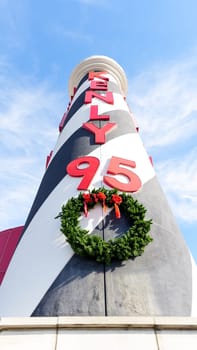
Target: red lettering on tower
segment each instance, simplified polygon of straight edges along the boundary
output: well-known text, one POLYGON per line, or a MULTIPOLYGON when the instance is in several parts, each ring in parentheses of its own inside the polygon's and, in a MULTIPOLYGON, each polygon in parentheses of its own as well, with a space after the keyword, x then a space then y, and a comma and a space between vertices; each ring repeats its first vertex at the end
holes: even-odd
POLYGON ((59 125, 59 132, 61 132, 63 128, 67 115, 66 111, 63 116, 59 125))
POLYGON ((66 170, 69 175, 75 177, 82 177, 82 179, 80 183, 77 188, 79 190, 87 190, 92 180, 95 175, 98 168, 100 164, 100 160, 95 157, 87 156, 86 156, 75 159, 68 164, 66 170), (84 168, 80 168, 80 166, 86 164, 88 165, 84 168))
POLYGON ((115 127, 118 125, 115 123, 109 123, 105 124, 102 128, 98 128, 97 126, 92 123, 85 123, 81 126, 95 135, 95 143, 98 144, 102 144, 106 142, 106 140, 105 135, 115 127))
POLYGON ((48 156, 47 155, 46 162, 46 170, 51 159, 53 152, 52 150, 48 156))
POLYGON ((110 119, 110 115, 98 115, 98 105, 91 105, 90 108, 90 120, 108 120, 110 119))
POLYGON ((109 104, 113 104, 114 102, 113 96, 112 92, 106 92, 106 95, 101 95, 97 93, 94 91, 88 90, 90 91, 86 91, 85 96, 85 101, 83 101, 87 104, 92 102, 92 98, 95 97, 109 104))
POLYGON ((89 80, 94 80, 92 79, 97 78, 108 81, 110 79, 107 77, 103 76, 103 74, 107 74, 107 73, 103 71, 99 72, 96 72, 92 71, 93 72, 89 72, 88 79, 89 80))
POLYGON ((140 179, 137 174, 136 174, 132 171, 129 169, 125 168, 125 166, 132 168, 136 168, 136 164, 134 161, 118 157, 113 156, 110 161, 110 163, 107 170, 107 174, 114 175, 122 175, 127 178, 128 182, 129 183, 124 183, 115 178, 114 178, 110 176, 104 176, 103 179, 104 183, 113 188, 115 188, 121 191, 130 192, 136 192, 141 188, 142 184, 140 179))
POLYGON ((149 160, 150 160, 152 167, 153 165, 153 160, 151 156, 149 156, 149 160))
POLYGON ((107 90, 108 86, 108 85, 107 81, 98 81, 92 80, 90 84, 90 89, 95 90, 107 90))

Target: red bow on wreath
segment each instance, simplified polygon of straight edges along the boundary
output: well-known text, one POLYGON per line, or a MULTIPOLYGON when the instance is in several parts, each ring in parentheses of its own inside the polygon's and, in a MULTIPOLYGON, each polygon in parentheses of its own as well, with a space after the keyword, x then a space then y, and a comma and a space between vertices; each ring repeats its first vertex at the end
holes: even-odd
MULTIPOLYGON (((106 202, 105 204, 106 199, 106 195, 102 192, 98 192, 97 194, 92 194, 92 195, 84 193, 83 196, 84 202, 84 213, 86 218, 88 215, 88 203, 93 203, 91 202, 97 203, 98 201, 102 202, 102 205, 105 213, 106 209, 106 202)), ((111 199, 114 204, 116 218, 121 218, 119 206, 122 202, 122 197, 116 194, 112 194, 112 195, 111 199)))
POLYGON ((122 197, 118 195, 114 194, 112 194, 112 201, 114 204, 116 218, 120 218, 121 217, 120 212, 119 206, 122 202, 122 197))
POLYGON ((103 192, 99 192, 97 195, 98 200, 102 202, 102 204, 104 212, 106 212, 107 208, 106 209, 105 199, 106 201, 106 196, 103 192))

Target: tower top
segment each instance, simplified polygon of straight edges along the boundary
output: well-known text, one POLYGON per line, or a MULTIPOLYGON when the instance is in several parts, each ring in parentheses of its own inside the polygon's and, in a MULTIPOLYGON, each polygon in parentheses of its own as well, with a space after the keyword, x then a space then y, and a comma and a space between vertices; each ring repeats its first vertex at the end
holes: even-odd
POLYGON ((71 74, 69 81, 69 87, 68 87, 70 97, 73 93, 73 89, 78 85, 80 81, 85 75, 91 71, 92 71, 98 70, 105 71, 110 74, 115 78, 118 83, 123 94, 126 95, 127 91, 127 79, 124 71, 122 67, 114 60, 113 59, 106 56, 98 55, 94 55, 96 56, 91 56, 82 61, 79 65, 77 65, 71 74))

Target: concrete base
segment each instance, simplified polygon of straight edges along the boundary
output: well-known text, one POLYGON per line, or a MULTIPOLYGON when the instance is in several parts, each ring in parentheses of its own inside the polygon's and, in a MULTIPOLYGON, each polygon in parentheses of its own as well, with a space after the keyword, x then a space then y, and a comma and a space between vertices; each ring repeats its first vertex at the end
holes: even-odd
POLYGON ((0 349, 7 350, 31 350, 35 349, 40 350, 63 350, 68 347, 71 350, 79 349, 82 350, 98 350, 102 349, 125 350, 135 349, 142 350, 172 350, 176 349, 183 350, 197 350, 197 318, 179 317, 96 317, 32 317, 30 318, 2 318, 0 322, 0 349))

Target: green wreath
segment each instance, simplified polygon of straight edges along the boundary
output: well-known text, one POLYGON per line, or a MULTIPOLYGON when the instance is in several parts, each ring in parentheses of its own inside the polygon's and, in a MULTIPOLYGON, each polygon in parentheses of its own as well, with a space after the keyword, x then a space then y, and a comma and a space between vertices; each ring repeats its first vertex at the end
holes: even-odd
POLYGON ((152 220, 145 220, 146 208, 130 195, 123 193, 118 194, 117 190, 109 190, 105 188, 98 188, 100 189, 95 189, 88 193, 80 193, 78 197, 69 199, 66 204, 62 206, 62 210, 57 216, 61 221, 61 231, 65 236, 75 253, 81 256, 94 259, 98 262, 109 264, 113 260, 117 260, 121 261, 136 257, 142 254, 146 245, 153 240, 149 233, 152 220), (101 237, 93 234, 89 235, 87 230, 80 228, 79 217, 84 210, 85 216, 88 216, 88 210, 92 209, 98 203, 102 204, 104 211, 106 207, 115 207, 115 217, 120 219, 121 212, 125 214, 131 227, 122 236, 105 242, 101 237))

